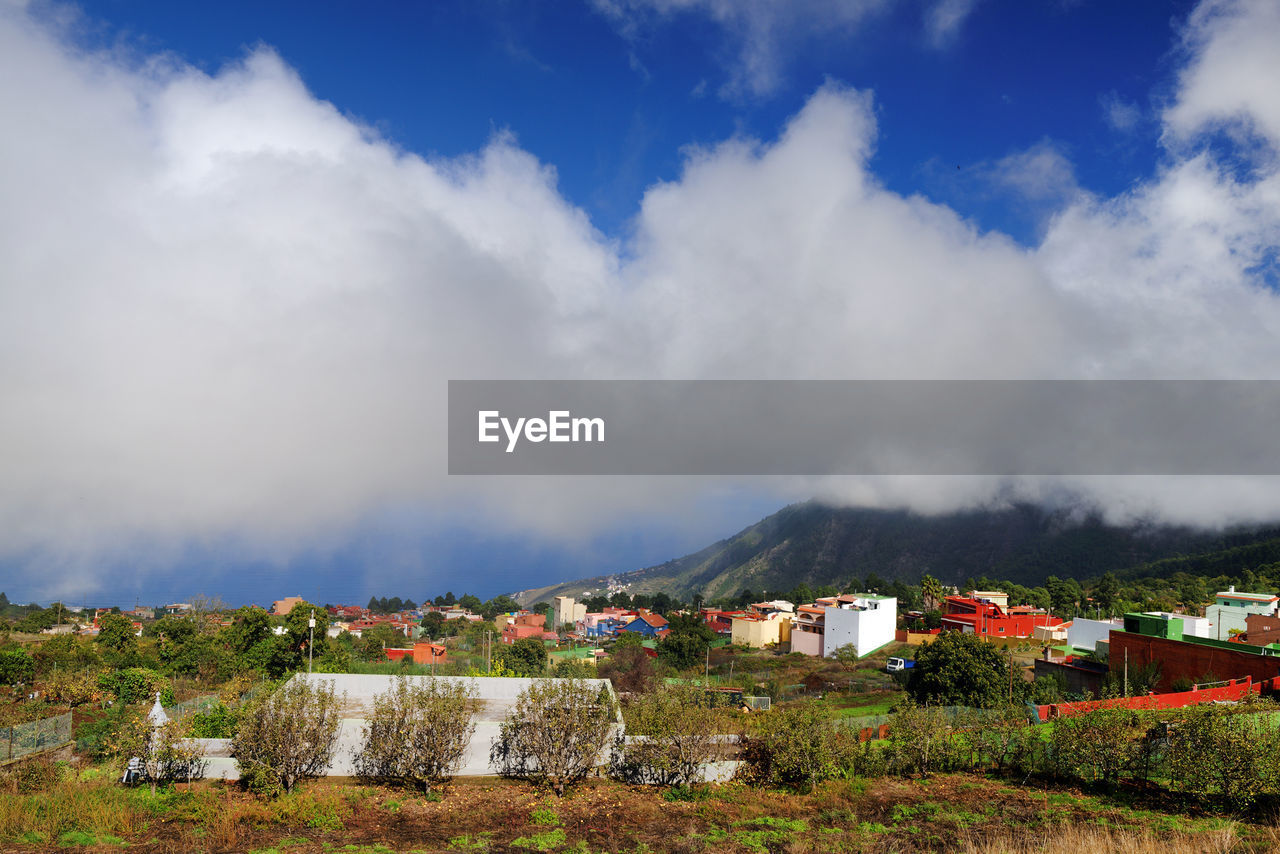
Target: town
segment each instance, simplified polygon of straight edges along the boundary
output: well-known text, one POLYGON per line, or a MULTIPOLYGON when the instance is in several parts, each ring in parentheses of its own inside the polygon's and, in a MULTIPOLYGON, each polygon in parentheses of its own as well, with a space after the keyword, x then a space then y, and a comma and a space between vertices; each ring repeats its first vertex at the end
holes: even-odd
MULTIPOLYGON (((412 831, 468 793, 496 809, 508 791, 485 781, 525 781, 552 795, 546 809, 563 816, 586 803, 558 800, 573 790, 600 794, 617 784, 632 802, 655 790, 693 805, 747 788, 803 800, 851 777, 871 781, 984 778, 1004 781, 1015 809, 1034 807, 1018 778, 1082 793, 1071 797, 1124 823, 1125 808, 1106 799, 1120 792, 1163 792, 1226 816, 1255 810, 1279 796, 1271 766, 1280 761, 1271 697, 1280 687, 1280 596, 1227 585, 1206 601, 1175 610, 1127 610, 1180 591, 1194 596, 1204 580, 1123 584, 1105 575, 1086 586, 1056 580, 1036 590, 1006 585, 1026 600, 1049 600, 1049 607, 1017 602, 989 579, 963 590, 926 576, 917 586, 870 577, 843 591, 806 588, 694 604, 624 592, 521 604, 510 597, 371 598, 367 605, 313 604, 297 596, 235 609, 211 596, 154 607, 114 608, 1 604, 10 621, 0 655, 0 679, 13 689, 4 706, 5 772, 17 805, 62 791, 93 799, 174 790, 184 798, 236 798, 227 809, 281 808, 299 798, 332 798, 351 786, 373 786, 380 803, 402 801, 403 786, 424 794, 412 831), (410 762, 414 721, 449 733, 450 752, 410 762), (281 722, 311 727, 310 757, 277 755, 264 745, 296 744, 281 722), (575 707, 578 755, 569 758, 551 708, 575 707), (552 734, 523 746, 534 722, 544 722, 552 734), (1246 761, 1233 746, 1244 736, 1253 745, 1246 761)), ((910 792, 912 800, 867 813, 853 790, 841 789, 853 824, 827 850, 867 850, 913 838, 921 823, 895 819, 931 804, 927 790, 910 792)), ((18 810, 0 829, 14 843, 37 845, 73 834, 127 841, 133 813, 90 832, 18 810)), ((494 850, 574 825, 562 817, 548 830, 526 815, 503 834, 455 820, 442 849, 494 850)), ((580 832, 585 851, 646 843, 646 830, 621 826, 580 832)), ((250 834, 221 828, 229 848, 298 831, 284 817, 250 834)), ((794 843, 814 816, 769 838, 794 843)), ((934 805, 939 850, 952 817, 934 805)), ((774 826, 740 812, 745 834, 774 826)), ((1057 818, 1068 823, 1083 808, 1067 804, 1057 818)), ((703 816, 703 834, 725 826, 703 816)))

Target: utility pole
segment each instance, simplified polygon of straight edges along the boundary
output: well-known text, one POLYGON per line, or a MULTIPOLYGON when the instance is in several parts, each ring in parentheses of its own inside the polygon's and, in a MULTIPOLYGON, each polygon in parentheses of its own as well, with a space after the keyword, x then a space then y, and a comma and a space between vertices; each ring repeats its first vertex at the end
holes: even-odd
POLYGON ((310 611, 309 624, 308 662, 308 675, 312 673, 313 650, 314 642, 314 628, 316 624, 314 608, 310 611))
POLYGON ((491 631, 487 630, 486 633, 486 672, 491 674, 491 631))

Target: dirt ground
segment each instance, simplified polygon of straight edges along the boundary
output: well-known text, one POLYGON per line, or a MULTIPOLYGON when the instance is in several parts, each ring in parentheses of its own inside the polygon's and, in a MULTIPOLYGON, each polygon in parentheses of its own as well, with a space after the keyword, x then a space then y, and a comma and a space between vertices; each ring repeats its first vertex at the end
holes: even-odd
POLYGON ((316 782, 278 802, 265 802, 218 783, 197 783, 192 791, 171 794, 169 810, 130 835, 109 840, 78 837, 2 846, 5 851, 79 850, 149 852, 222 851, 303 854, 314 852, 528 852, 770 852, 888 852, 1157 851, 1272 851, 1280 842, 1274 824, 1255 817, 1248 821, 1182 814, 1135 791, 1104 797, 1073 789, 1024 786, 975 775, 941 775, 929 780, 835 781, 807 794, 756 790, 733 784, 674 795, 655 789, 592 780, 560 799, 522 783, 472 778, 452 785, 438 801, 410 792, 331 781, 316 782))

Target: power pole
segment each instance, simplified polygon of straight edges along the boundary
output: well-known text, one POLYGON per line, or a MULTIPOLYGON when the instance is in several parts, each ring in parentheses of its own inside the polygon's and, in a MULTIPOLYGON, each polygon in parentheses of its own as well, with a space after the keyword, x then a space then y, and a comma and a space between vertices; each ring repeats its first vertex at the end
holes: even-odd
POLYGON ((313 608, 310 613, 309 622, 308 664, 308 674, 312 674, 313 647, 314 645, 314 628, 316 624, 313 608))

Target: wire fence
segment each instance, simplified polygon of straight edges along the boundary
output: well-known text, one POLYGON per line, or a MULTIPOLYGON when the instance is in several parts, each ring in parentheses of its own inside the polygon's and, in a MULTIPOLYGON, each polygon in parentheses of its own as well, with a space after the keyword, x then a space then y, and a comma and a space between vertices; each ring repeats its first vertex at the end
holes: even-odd
POLYGON ((165 713, 171 720, 179 721, 194 713, 200 713, 207 712, 221 703, 219 695, 215 694, 210 694, 197 697, 180 702, 171 707, 165 708, 165 713))
POLYGON ((72 713, 66 713, 58 716, 0 729, 0 735, 3 739, 0 749, 0 758, 13 759, 33 754, 69 742, 72 736, 72 713))

